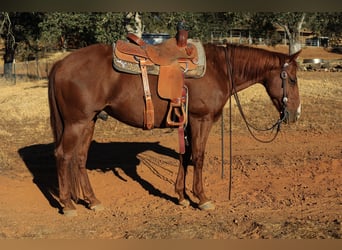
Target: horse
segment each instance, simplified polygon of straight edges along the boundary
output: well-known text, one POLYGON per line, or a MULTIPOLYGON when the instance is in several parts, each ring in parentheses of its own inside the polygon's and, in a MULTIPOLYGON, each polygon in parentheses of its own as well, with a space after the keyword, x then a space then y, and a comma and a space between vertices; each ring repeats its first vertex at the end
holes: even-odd
MULTIPOLYGON (((50 122, 53 134, 55 147, 54 153, 57 168, 59 192, 59 201, 63 208, 62 213, 71 216, 77 215, 76 204, 82 198, 86 203, 88 208, 96 211, 104 208, 102 204, 96 197, 88 177, 86 166, 87 157, 94 131, 95 124, 99 113, 104 111, 109 115, 118 120, 131 126, 142 129, 144 125, 144 106, 143 89, 141 75, 137 75, 120 72, 114 69, 112 64, 113 56, 113 46, 104 44, 95 44, 76 50, 54 64, 49 74, 48 95, 50 114, 50 122)), ((284 123, 293 123, 298 120, 301 113, 301 106, 296 73, 298 67, 296 60, 300 52, 290 55, 266 50, 249 46, 227 44, 223 46, 209 43, 203 45, 206 57, 206 71, 202 78, 185 78, 184 83, 188 90, 188 123, 185 129, 188 141, 185 147, 185 152, 179 154, 179 163, 178 172, 175 183, 175 192, 178 196, 178 204, 184 206, 189 206, 190 202, 185 190, 185 181, 188 164, 193 164, 193 193, 198 202, 193 202, 202 210, 210 210, 215 208, 215 204, 206 196, 202 181, 202 173, 206 143, 213 124, 220 118, 224 107, 231 95, 256 83, 263 85, 284 123)), ((154 109, 154 128, 168 128, 166 118, 170 101, 159 97, 157 90, 158 76, 148 75, 154 109)))

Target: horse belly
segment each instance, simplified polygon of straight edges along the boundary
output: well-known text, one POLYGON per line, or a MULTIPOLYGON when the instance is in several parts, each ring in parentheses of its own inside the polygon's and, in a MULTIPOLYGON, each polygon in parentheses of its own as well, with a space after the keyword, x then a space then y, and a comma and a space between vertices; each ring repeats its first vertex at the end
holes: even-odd
MULTIPOLYGON (((121 73, 116 73, 121 76, 115 82, 115 87, 111 90, 111 94, 107 105, 105 111, 114 118, 128 125, 140 128, 144 128, 144 121, 145 103, 144 94, 141 76, 139 75, 132 75, 121 73)), ((165 127, 165 118, 167 111, 168 101, 160 98, 157 93, 156 78, 152 76, 149 79, 149 83, 154 109, 154 127, 157 128, 165 127)))

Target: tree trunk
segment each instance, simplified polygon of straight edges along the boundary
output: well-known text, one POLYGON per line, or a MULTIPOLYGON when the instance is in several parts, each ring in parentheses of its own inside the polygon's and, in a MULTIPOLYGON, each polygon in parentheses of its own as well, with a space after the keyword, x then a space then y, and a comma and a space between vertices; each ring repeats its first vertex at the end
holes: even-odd
POLYGON ((283 27, 286 34, 288 38, 289 42, 289 55, 295 54, 297 52, 302 49, 301 48, 300 33, 305 17, 305 13, 303 13, 301 17, 296 26, 292 27, 291 26, 292 33, 290 30, 289 26, 286 24, 281 24, 277 23, 282 27, 283 27))
POLYGON ((131 33, 133 33, 139 37, 141 37, 143 32, 143 26, 140 14, 138 12, 132 13, 134 12, 129 12, 126 16, 126 18, 130 19, 134 18, 134 20, 133 25, 129 24, 126 25, 126 30, 131 33))
POLYGON ((4 61, 4 75, 7 80, 10 79, 12 79, 13 75, 12 73, 13 71, 13 61, 14 63, 16 45, 14 45, 10 44, 6 39, 5 44, 5 53, 3 57, 4 61))
POLYGON ((12 32, 12 23, 8 12, 3 12, 4 19, 1 24, 0 31, 1 36, 5 38, 5 52, 3 57, 4 63, 4 75, 6 79, 12 79, 13 65, 14 60, 15 56, 16 45, 15 38, 12 32))
POLYGON ((300 42, 296 41, 291 42, 293 43, 290 42, 289 49, 289 55, 295 54, 297 52, 301 50, 301 42, 299 41, 300 42))

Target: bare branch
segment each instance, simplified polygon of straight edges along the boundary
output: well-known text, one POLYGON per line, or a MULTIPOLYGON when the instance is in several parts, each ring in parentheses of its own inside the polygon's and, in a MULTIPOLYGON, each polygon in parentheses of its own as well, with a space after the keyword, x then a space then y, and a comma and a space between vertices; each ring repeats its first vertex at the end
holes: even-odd
POLYGON ((126 30, 129 32, 134 33, 140 38, 143 32, 143 27, 144 29, 142 22, 141 17, 139 13, 140 12, 129 12, 126 16, 127 19, 133 20, 133 25, 132 23, 128 23, 126 26, 126 30))
POLYGON ((9 23, 10 23, 10 19, 8 13, 9 12, 2 12, 0 16, 3 17, 3 18, 0 25, 0 34, 3 34, 4 32, 4 30, 6 22, 9 23))
POLYGON ((290 40, 291 38, 292 40, 292 35, 287 25, 286 24, 282 24, 278 22, 274 22, 279 26, 282 27, 286 33, 286 34, 290 40))
POLYGON ((0 34, 2 34, 6 36, 7 41, 11 41, 10 42, 6 44, 10 44, 12 48, 13 49, 15 45, 15 38, 12 32, 12 25, 11 20, 9 16, 8 12, 2 12, 3 19, 1 23, 0 30, 0 34), (7 29, 6 27, 7 25, 7 29))
POLYGON ((300 31, 304 22, 306 14, 307 13, 303 13, 301 19, 298 23, 297 30, 300 31))

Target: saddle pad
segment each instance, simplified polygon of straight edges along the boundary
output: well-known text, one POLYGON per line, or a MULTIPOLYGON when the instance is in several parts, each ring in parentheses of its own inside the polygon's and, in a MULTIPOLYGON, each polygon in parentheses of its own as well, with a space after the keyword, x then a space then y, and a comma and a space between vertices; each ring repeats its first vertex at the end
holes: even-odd
MULTIPOLYGON (((191 39, 188 39, 188 42, 196 47, 198 56, 198 61, 195 65, 191 60, 185 58, 183 59, 179 59, 178 62, 181 68, 185 71, 184 76, 186 78, 198 78, 202 77, 205 73, 206 67, 206 58, 204 49, 202 43, 199 41, 191 39)), ((116 70, 127 73, 136 74, 141 74, 140 66, 138 62, 133 55, 126 54, 117 49, 117 44, 113 43, 113 66, 116 70)), ((160 75, 160 66, 151 61, 147 61, 147 70, 148 74, 156 75, 160 75)), ((155 50, 151 52, 153 58, 158 61, 160 59, 156 53, 152 54, 157 51, 155 50)), ((142 57, 145 57, 146 54, 137 48, 136 48, 142 57)), ((117 41, 118 45, 122 46, 125 42, 121 41, 117 41)), ((125 44, 125 46, 131 46, 126 44, 125 44)))

